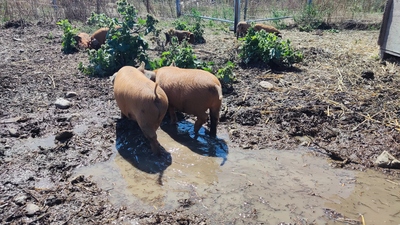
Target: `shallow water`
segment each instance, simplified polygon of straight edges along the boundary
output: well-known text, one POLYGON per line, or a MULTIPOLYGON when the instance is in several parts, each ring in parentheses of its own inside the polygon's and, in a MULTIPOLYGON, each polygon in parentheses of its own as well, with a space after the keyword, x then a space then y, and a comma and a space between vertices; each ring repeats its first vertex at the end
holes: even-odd
POLYGON ((400 180, 387 177, 374 171, 361 172, 330 168, 328 159, 314 156, 313 152, 303 149, 284 151, 265 149, 257 151, 232 148, 227 133, 222 131, 216 141, 207 137, 202 129, 197 140, 191 132, 193 127, 190 122, 180 122, 177 131, 167 125, 157 131, 158 139, 167 152, 160 157, 152 155, 139 132, 117 129, 116 152, 111 160, 88 167, 78 168, 74 173, 89 176, 101 187, 109 192, 111 201, 116 204, 136 210, 149 211, 167 210, 182 206, 195 213, 206 215, 212 224, 244 224, 264 222, 266 224, 277 224, 281 222, 296 222, 300 224, 361 224, 361 214, 367 224, 399 224, 400 218, 400 180))

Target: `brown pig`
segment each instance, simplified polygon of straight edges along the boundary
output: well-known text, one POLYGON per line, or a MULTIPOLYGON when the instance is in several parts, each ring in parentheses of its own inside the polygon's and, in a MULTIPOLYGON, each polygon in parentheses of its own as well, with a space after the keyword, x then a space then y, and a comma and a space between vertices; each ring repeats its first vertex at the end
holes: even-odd
POLYGON ((78 35, 74 36, 75 41, 76 41, 79 48, 82 49, 86 49, 90 47, 91 37, 90 38, 89 34, 85 33, 79 33, 78 35))
POLYGON ((242 21, 237 24, 237 25, 236 31, 237 37, 241 37, 245 35, 246 34, 248 29, 248 28, 252 25, 244 21, 242 21))
MULTIPOLYGON (((105 44, 108 31, 109 31, 109 28, 101 28, 99 29, 93 33, 90 39, 91 39, 90 48, 98 50, 96 49, 98 49, 102 46, 101 45, 105 44)), ((114 27, 117 29, 122 28, 119 26, 114 27)))
POLYGON ((274 27, 270 25, 260 24, 255 24, 254 26, 254 30, 257 31, 264 30, 268 33, 272 33, 279 37, 281 37, 281 32, 277 29, 274 27))
POLYGON ((166 66, 153 71, 146 71, 146 76, 148 76, 155 80, 158 85, 164 90, 168 97, 169 105, 168 109, 173 125, 177 120, 175 110, 194 115, 197 117, 194 127, 194 132, 197 134, 202 125, 207 122, 208 116, 206 112, 208 108, 209 110, 211 124, 210 129, 210 136, 215 137, 217 132, 217 127, 222 99, 222 90, 220 82, 214 75, 209 72, 197 69, 184 69, 171 66, 166 66))
POLYGON ((121 111, 121 116, 133 120, 137 122, 145 137, 149 140, 152 151, 160 156, 161 150, 160 144, 157 139, 156 131, 159 127, 168 109, 168 99, 166 93, 155 83, 149 79, 139 70, 130 66, 124 66, 116 73, 114 81, 114 95, 118 106, 121 111))
POLYGON ((183 41, 185 38, 191 44, 195 44, 195 41, 194 34, 188 31, 178 30, 171 29, 167 32, 165 32, 166 37, 166 41, 165 45, 166 45, 171 42, 171 38, 174 36, 176 36, 178 39, 179 43, 183 41))
MULTIPOLYGON (((254 26, 254 30, 257 31, 264 30, 268 33, 273 33, 279 37, 281 37, 281 33, 279 30, 272 26, 263 24, 255 24, 254 26)), ((241 37, 245 35, 250 27, 252 25, 244 21, 242 21, 237 24, 237 28, 236 31, 237 37, 241 37)))

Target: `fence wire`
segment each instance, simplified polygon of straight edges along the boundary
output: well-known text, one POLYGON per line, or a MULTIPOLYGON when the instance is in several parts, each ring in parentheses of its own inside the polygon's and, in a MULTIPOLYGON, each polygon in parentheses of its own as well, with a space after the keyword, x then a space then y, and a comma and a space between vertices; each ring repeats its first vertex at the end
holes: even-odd
MULTIPOLYGON (((112 17, 117 17, 117 9, 116 0, 0 0, 0 18, 2 21, 15 20, 39 20, 43 22, 52 22, 62 19, 85 21, 90 16, 91 12, 102 13, 112 17)), ((366 20, 375 12, 381 17, 385 4, 386 0, 361 0, 357 1, 339 0, 335 1, 327 0, 313 0, 313 4, 328 22, 347 19, 366 20)), ((293 16, 300 14, 307 2, 306 0, 247 0, 246 20, 254 20, 266 18, 288 16, 293 16)), ((182 14, 190 14, 194 9, 204 16, 229 20, 234 20, 234 0, 181 0, 181 6, 182 14)), ((176 18, 176 0, 129 0, 127 1, 135 6, 141 16, 145 15, 149 13, 161 18, 176 18)), ((241 21, 243 18, 246 0, 241 0, 241 21)))

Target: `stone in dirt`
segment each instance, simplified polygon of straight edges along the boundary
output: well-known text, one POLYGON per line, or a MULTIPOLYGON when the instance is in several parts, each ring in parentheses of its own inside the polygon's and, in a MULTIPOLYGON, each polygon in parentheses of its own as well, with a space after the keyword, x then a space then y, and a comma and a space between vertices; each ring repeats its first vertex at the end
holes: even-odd
POLYGON ((375 165, 379 167, 388 168, 400 169, 400 161, 398 160, 388 152, 387 151, 383 151, 377 158, 375 162, 375 165))
POLYGON ((64 142, 68 140, 73 137, 74 133, 71 131, 63 131, 59 133, 55 136, 55 139, 61 142, 64 142))
POLYGON ((77 93, 72 91, 68 91, 70 92, 67 92, 65 97, 67 98, 71 98, 77 96, 77 93))
POLYGON ((274 85, 272 83, 265 81, 261 81, 259 84, 260 86, 268 90, 269 90, 273 89, 274 85))
POLYGON ((19 130, 13 129, 15 128, 10 128, 9 131, 10 136, 13 137, 19 137, 20 135, 18 131, 19 130))
POLYGON ((27 216, 31 216, 35 214, 40 210, 39 206, 36 206, 38 205, 32 203, 28 203, 26 206, 26 214, 27 216))
POLYGON ((68 109, 72 104, 71 102, 67 100, 62 98, 58 98, 55 103, 55 105, 57 108, 64 109, 68 109))
POLYGON ((21 205, 20 206, 25 204, 28 197, 26 195, 22 194, 19 194, 21 195, 17 195, 14 199, 14 201, 17 205, 21 205))

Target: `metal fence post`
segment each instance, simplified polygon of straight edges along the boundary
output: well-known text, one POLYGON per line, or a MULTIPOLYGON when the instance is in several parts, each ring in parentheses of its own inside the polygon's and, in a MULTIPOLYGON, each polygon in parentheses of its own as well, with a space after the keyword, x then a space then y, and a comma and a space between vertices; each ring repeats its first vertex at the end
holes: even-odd
POLYGON ((235 0, 234 5, 235 16, 234 21, 234 31, 236 34, 236 31, 237 25, 240 19, 240 0, 235 0))
POLYGON ((176 5, 177 17, 180 17, 181 15, 181 13, 180 0, 176 0, 176 5))
POLYGON ((244 21, 246 21, 247 12, 248 0, 245 0, 244 13, 244 21))
POLYGON ((100 0, 96 0, 96 13, 99 14, 100 14, 100 0))
POLYGON ((58 9, 57 0, 52 0, 52 5, 54 10, 57 11, 58 9))

